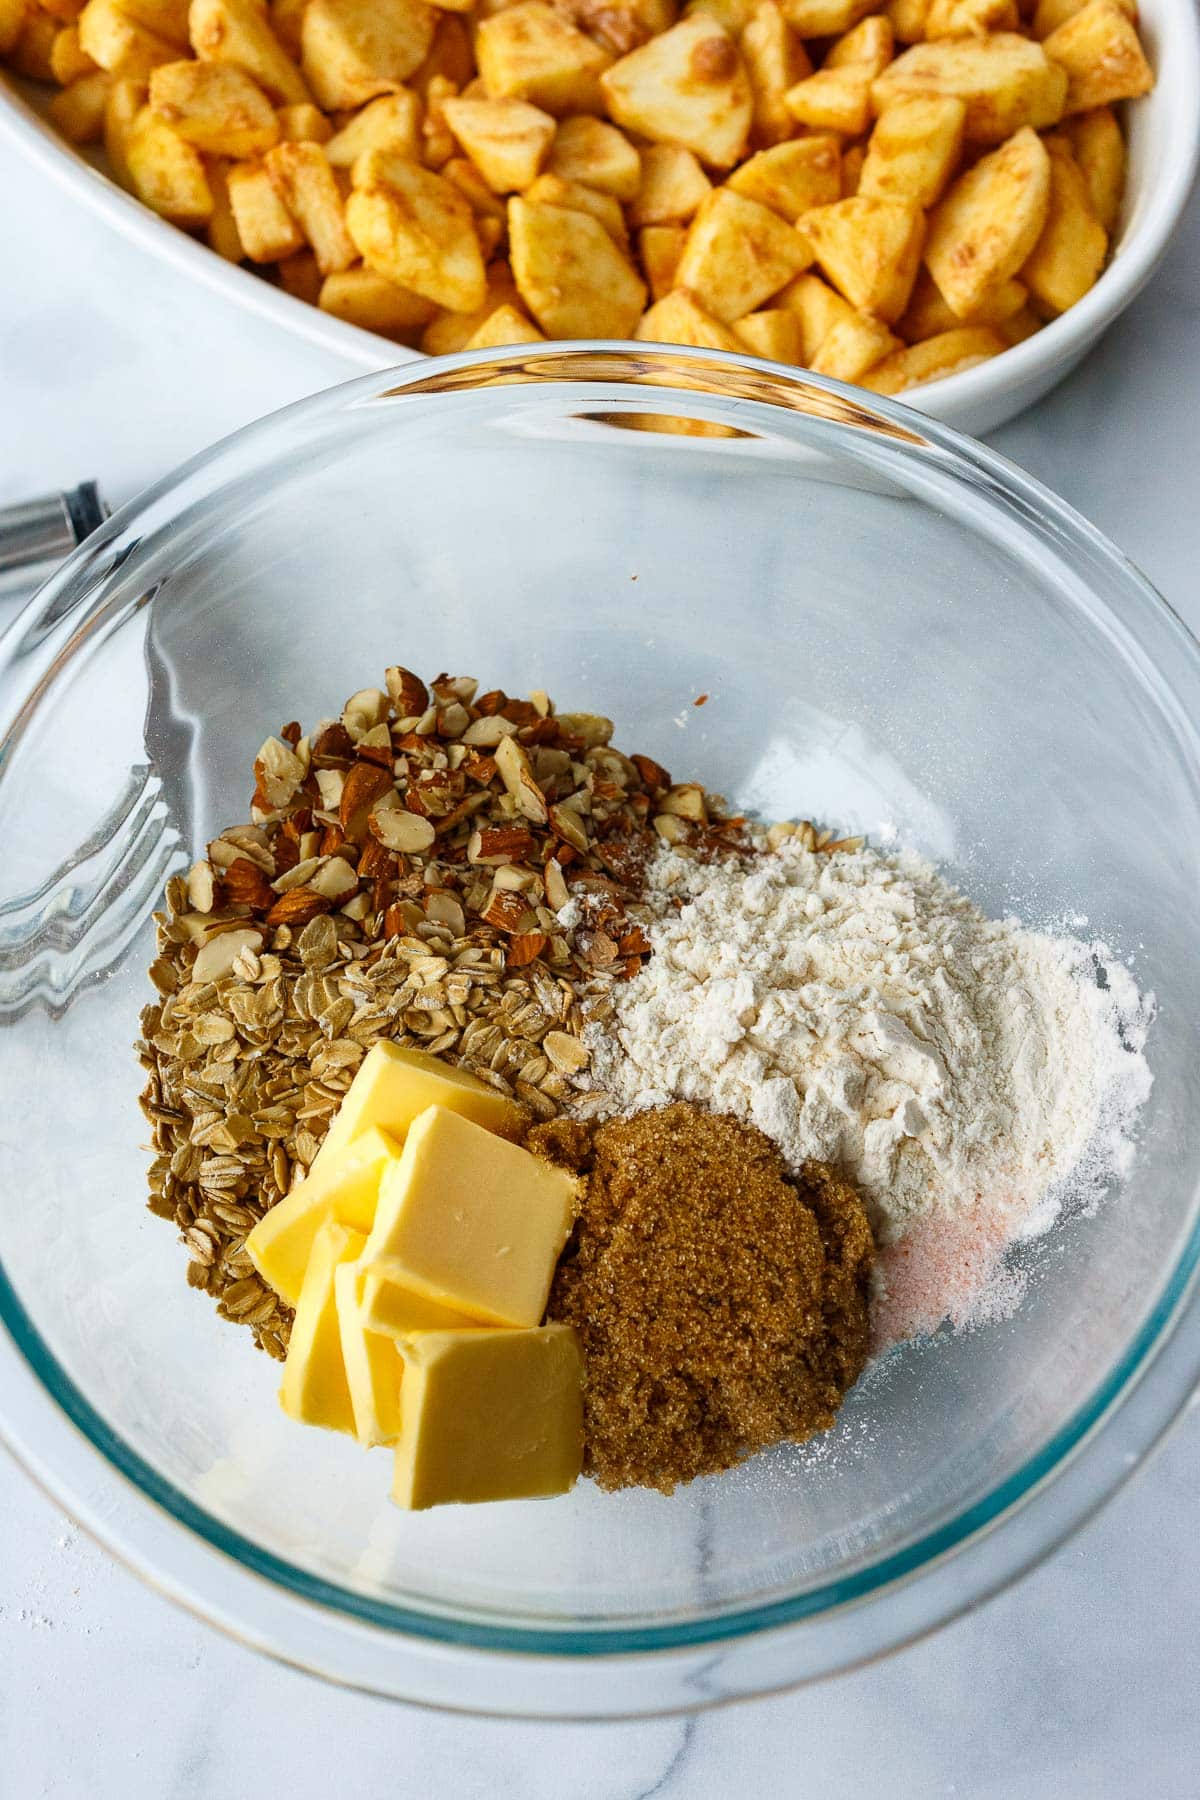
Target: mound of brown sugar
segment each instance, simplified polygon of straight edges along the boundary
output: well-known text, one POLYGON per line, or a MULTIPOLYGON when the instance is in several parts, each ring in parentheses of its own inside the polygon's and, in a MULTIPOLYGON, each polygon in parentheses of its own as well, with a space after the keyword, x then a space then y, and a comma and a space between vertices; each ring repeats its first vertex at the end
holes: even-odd
POLYGON ((605 1489, 647 1485, 665 1492, 700 1475, 727 1469, 749 1454, 785 1439, 802 1440, 831 1426, 843 1396, 865 1365, 869 1342, 866 1285, 874 1248, 867 1218, 855 1190, 825 1165, 807 1164, 800 1181, 790 1178, 775 1147, 758 1129, 681 1103, 595 1127, 559 1120, 533 1129, 529 1147, 585 1176, 579 1218, 556 1275, 549 1312, 579 1329, 585 1360, 585 1470, 605 1489))

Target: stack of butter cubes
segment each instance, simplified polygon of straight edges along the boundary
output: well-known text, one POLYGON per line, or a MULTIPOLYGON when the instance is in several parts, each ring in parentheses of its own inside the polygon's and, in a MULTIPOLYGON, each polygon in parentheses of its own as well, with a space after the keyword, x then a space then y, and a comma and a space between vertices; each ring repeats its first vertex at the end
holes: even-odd
POLYGON ((261 1276, 296 1311, 280 1397, 285 1411, 298 1421, 346 1432, 363 1444, 395 1446, 394 1500, 412 1510, 452 1502, 525 1498, 565 1492, 578 1477, 582 1458, 582 1367, 577 1338, 569 1326, 541 1325, 557 1260, 571 1228, 576 1204, 576 1180, 512 1142, 522 1127, 518 1107, 483 1082, 430 1056, 380 1042, 366 1056, 305 1179, 254 1228, 245 1246, 261 1276))

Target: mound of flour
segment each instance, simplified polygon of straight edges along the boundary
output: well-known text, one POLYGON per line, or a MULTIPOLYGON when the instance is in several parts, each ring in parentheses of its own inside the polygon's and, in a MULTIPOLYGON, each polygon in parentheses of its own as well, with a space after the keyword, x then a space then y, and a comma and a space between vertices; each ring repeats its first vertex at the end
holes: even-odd
POLYGON ((613 1110, 625 1112, 684 1098, 750 1120, 774 1140, 793 1167, 811 1158, 842 1164, 865 1196, 881 1249, 879 1335, 887 1339, 1004 1311, 1015 1295, 995 1286, 1006 1245, 1047 1229, 1067 1197, 1082 1199, 1129 1165, 1133 1117, 1149 1091, 1150 1074, 1142 1053, 1153 1002, 1102 945, 1030 930, 1014 919, 990 920, 930 866, 911 854, 810 854, 793 842, 755 863, 703 865, 665 850, 650 870, 653 954, 638 977, 617 989, 615 1021, 592 1038, 593 1068, 613 1110))

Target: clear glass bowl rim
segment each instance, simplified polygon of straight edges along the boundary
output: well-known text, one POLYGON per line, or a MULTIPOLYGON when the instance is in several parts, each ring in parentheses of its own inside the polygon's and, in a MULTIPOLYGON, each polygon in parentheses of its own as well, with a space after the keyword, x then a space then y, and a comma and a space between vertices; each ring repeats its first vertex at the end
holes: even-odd
MULTIPOLYGON (((904 1549, 807 1593, 698 1619, 655 1626, 532 1628, 453 1619, 356 1595, 294 1566, 234 1532, 163 1479, 118 1437, 78 1391, 41 1338, 0 1265, 0 1365, 32 1375, 52 1414, 63 1415, 138 1498, 246 1572, 336 1617, 421 1647, 524 1658, 656 1658, 808 1624, 848 1608, 877 1604, 953 1559, 962 1581, 930 1617, 890 1634, 885 1625, 861 1652, 834 1665, 846 1667, 909 1641, 979 1603, 1039 1562, 1098 1510, 1150 1454, 1185 1407, 1200 1378, 1200 1226, 1197 1220, 1153 1312, 1108 1377, 1041 1451, 981 1500, 904 1549), (997 1539, 1041 1502, 1046 1519, 1001 1554, 997 1539), (1051 1489, 1073 1468, 1075 1493, 1065 1504, 1051 1505, 1051 1489), (1094 1475, 1081 1480, 1080 1462, 1090 1456, 1094 1475)), ((535 384, 646 390, 639 407, 750 425, 757 408, 773 413, 771 430, 788 435, 788 413, 806 418, 805 432, 866 431, 903 454, 932 459, 985 493, 1001 495, 1031 525, 1079 560, 1097 562, 1120 580, 1137 625, 1173 650, 1171 687, 1162 675, 1162 658, 1140 658, 1176 717, 1200 718, 1200 646, 1169 604, 1122 553, 1068 505, 996 453, 902 406, 832 380, 721 352, 581 342, 461 354, 354 378, 274 413, 217 442, 120 508, 34 596, 0 641, 0 754, 40 683, 19 692, 10 671, 16 644, 35 645, 42 669, 48 669, 66 642, 87 634, 106 607, 108 578, 121 569, 145 531, 202 499, 239 462, 262 467, 265 451, 345 410, 410 394, 535 384), (1179 688, 1190 689, 1193 706, 1181 705, 1179 688)), ((0 1400, 0 1438, 70 1512, 157 1586, 159 1572, 112 1540, 79 1497, 71 1477, 44 1462, 0 1400)), ((201 1596, 176 1595, 211 1622, 231 1627, 201 1596)), ((259 1645, 305 1668, 313 1664, 280 1643, 259 1645)))

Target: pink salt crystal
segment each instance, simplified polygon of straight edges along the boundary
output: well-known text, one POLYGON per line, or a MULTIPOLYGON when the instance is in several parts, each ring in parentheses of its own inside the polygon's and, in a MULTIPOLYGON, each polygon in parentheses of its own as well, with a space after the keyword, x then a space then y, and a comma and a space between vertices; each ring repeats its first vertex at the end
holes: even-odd
POLYGON ((1026 1207, 1009 1199, 979 1197, 967 1212, 957 1215, 939 1211, 922 1218, 897 1242, 882 1249, 876 1263, 876 1293, 872 1308, 873 1347, 876 1354, 910 1337, 933 1334, 947 1319, 956 1328, 1010 1317, 1020 1301, 1025 1283, 1021 1275, 1004 1267, 1004 1256, 1026 1207))

